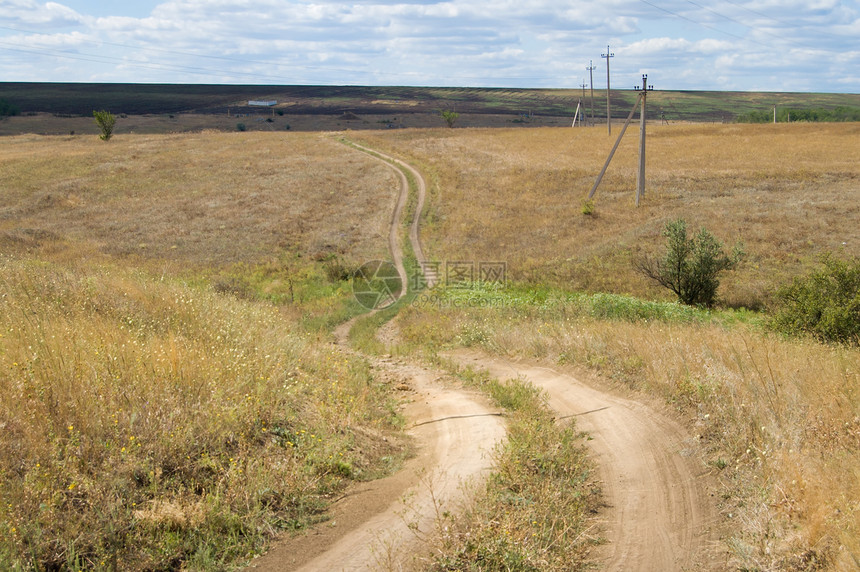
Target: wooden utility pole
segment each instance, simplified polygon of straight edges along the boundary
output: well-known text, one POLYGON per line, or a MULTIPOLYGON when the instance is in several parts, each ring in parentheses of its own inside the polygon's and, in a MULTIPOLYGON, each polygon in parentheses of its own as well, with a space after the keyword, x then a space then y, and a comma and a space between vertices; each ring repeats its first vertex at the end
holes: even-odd
POLYGON ((593 75, 593 70, 596 69, 593 65, 593 61, 590 59, 589 66, 585 69, 589 71, 590 97, 590 107, 591 125, 594 126, 594 110, 593 75))
POLYGON ((614 53, 611 53, 609 49, 609 45, 607 45, 607 50, 605 54, 601 54, 601 57, 606 59, 607 63, 607 69, 606 67, 607 75, 607 118, 608 134, 611 135, 611 120, 610 97, 610 58, 614 57, 614 53))
POLYGON ((646 131, 646 103, 648 91, 653 90, 653 86, 647 85, 647 75, 642 74, 642 87, 637 89, 640 93, 641 106, 640 109, 640 132, 638 180, 636 198, 636 206, 638 207, 645 190, 645 181, 646 131))
MULTIPOLYGON (((588 87, 584 80, 583 81, 580 85, 582 89, 582 96, 580 102, 582 106, 582 117, 584 117, 585 115, 585 107, 584 103, 585 99, 585 88, 588 87)), ((582 124, 582 118, 580 120, 582 124)))

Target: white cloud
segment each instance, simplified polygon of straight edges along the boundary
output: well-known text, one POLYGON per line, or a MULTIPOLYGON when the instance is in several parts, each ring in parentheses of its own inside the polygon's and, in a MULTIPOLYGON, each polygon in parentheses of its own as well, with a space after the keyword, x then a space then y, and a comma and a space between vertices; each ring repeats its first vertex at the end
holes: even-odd
POLYGON ((505 0, 489 5, 483 0, 359 0, 355 2, 318 0, 166 0, 140 18, 104 7, 103 12, 83 15, 60 3, 29 0, 0 0, 0 51, 0 76, 12 80, 29 78, 11 46, 29 46, 27 55, 41 80, 66 80, 77 71, 80 82, 107 74, 114 81, 229 81, 247 83, 397 83, 573 87, 581 82, 589 61, 602 68, 601 54, 609 43, 616 55, 611 64, 620 85, 632 84, 643 69, 666 89, 716 89, 730 84, 738 88, 773 80, 772 89, 796 89, 797 77, 822 78, 836 91, 853 84, 835 69, 857 64, 857 55, 838 60, 838 56, 856 51, 860 19, 856 4, 834 0, 713 1, 706 9, 682 0, 533 0, 505 0), (91 64, 77 62, 70 57, 106 62, 95 77, 91 64), (793 65, 792 78, 784 72, 793 65))
POLYGON ((38 26, 45 28, 58 28, 83 23, 83 17, 75 11, 61 4, 50 2, 44 4, 31 0, 2 0, 0 4, 0 22, 13 25, 38 26))

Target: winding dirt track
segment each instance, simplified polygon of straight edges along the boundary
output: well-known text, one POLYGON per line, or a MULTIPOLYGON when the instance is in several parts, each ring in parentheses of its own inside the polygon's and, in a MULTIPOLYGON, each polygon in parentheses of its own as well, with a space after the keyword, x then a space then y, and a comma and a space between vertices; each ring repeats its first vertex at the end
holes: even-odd
MULTIPOLYGON (((407 431, 414 439, 418 454, 393 476, 356 486, 333 506, 331 520, 305 536, 286 540, 251 565, 255 570, 280 571, 402 570, 416 566, 416 556, 424 552, 422 544, 433 532, 438 511, 453 509, 462 498, 464 485, 482 477, 491 467, 490 451, 505 437, 505 427, 501 415, 482 395, 444 385, 440 380, 441 374, 421 367, 367 356, 375 368, 406 382, 410 396, 402 411, 412 428, 407 431)), ((360 150, 373 156, 391 167, 398 174, 401 188, 394 207, 388 239, 393 261, 404 284, 406 280, 399 230, 409 191, 409 183, 401 168, 409 171, 415 179, 418 193, 417 212, 423 209, 426 186, 420 174, 408 164, 355 144, 360 150)), ((419 240, 419 221, 416 215, 410 227, 411 246, 421 262, 425 260, 419 240)), ((348 352, 347 338, 352 321, 337 328, 335 335, 339 345, 348 352)))
MULTIPOLYGON (((594 554, 596 569, 624 571, 717 570, 725 564, 718 551, 717 514, 709 494, 713 484, 698 456, 698 445, 681 426, 663 414, 643 404, 587 385, 566 373, 528 363, 514 363, 501 358, 460 351, 447 356, 466 366, 480 367, 501 378, 524 377, 548 393, 550 405, 560 417, 578 415, 578 427, 592 436, 588 443, 597 461, 606 507, 601 516, 601 535, 607 540, 594 554)), ((376 359, 375 366, 406 379, 414 392, 404 411, 420 453, 394 476, 358 486, 334 506, 332 521, 303 537, 288 540, 254 563, 254 569, 278 571, 399 570, 411 568, 421 538, 432 532, 437 510, 453 506, 462 495, 460 483, 481 477, 490 467, 489 451, 505 436, 502 418, 479 396, 439 384, 437 373, 412 365, 376 359)), ((402 269, 402 252, 397 232, 408 195, 408 181, 401 169, 409 170, 418 187, 418 214, 423 208, 425 185, 419 172, 403 162, 366 148, 355 146, 392 166, 401 179, 401 190, 393 215, 389 243, 395 263, 402 269)), ((412 247, 422 267, 426 262, 419 238, 419 215, 415 215, 409 232, 412 247)), ((340 328, 336 335, 344 345, 349 325, 340 328)))

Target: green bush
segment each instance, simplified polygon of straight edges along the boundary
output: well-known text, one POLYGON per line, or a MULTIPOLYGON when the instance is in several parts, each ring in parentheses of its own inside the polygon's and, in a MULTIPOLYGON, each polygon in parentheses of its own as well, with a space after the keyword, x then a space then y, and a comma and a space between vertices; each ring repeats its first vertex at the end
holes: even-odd
POLYGON ((795 278, 791 283, 780 288, 776 297, 778 306, 771 324, 778 330, 792 335, 809 334, 820 340, 860 344, 860 258, 841 260, 829 254, 822 258, 823 268, 812 272, 806 276, 795 278))
POLYGON ((688 238, 686 222, 681 218, 667 223, 662 234, 667 240, 667 248, 665 253, 659 260, 646 257, 636 263, 636 270, 676 293, 679 301, 689 305, 710 307, 714 303, 719 284, 718 275, 722 272, 736 267, 743 255, 742 248, 738 244, 731 255, 725 253, 722 245, 710 232, 703 228, 694 236, 688 238))
POLYGON ((236 127, 238 131, 242 132, 246 131, 246 125, 243 123, 237 123, 237 125, 236 127))

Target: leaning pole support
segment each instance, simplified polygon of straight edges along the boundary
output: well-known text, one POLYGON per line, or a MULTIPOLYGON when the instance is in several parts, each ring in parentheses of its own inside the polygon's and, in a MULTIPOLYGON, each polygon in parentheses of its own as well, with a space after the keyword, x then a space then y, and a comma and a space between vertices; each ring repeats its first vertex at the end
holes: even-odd
POLYGON ((610 153, 591 190, 588 195, 589 200, 593 197, 622 139, 627 128, 631 122, 634 114, 636 110, 643 98, 643 94, 640 93, 636 103, 635 103, 628 116, 610 153))

